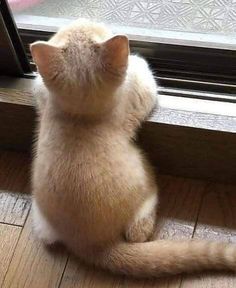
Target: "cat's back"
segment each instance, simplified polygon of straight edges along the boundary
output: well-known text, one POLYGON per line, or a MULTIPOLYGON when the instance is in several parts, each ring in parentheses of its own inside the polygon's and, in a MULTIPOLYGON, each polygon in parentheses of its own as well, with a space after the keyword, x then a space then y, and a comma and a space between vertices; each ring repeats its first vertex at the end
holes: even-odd
POLYGON ((37 151, 37 155, 34 166, 37 171, 34 173, 44 175, 45 180, 49 174, 51 178, 56 178, 63 179, 65 186, 67 179, 71 179, 69 184, 79 182, 88 183, 85 185, 94 185, 93 181, 88 181, 90 178, 95 181, 101 181, 101 175, 103 180, 107 182, 112 181, 117 178, 121 179, 126 178, 130 173, 135 179, 136 175, 135 170, 140 176, 143 172, 142 163, 142 157, 137 149, 123 133, 121 129, 117 126, 113 125, 112 121, 93 123, 85 123, 79 120, 74 121, 45 112, 42 118, 40 127, 37 151))
POLYGON ((33 181, 34 185, 33 192, 38 203, 44 203, 43 205, 50 206, 46 211, 67 211, 68 216, 73 211, 78 211, 74 203, 80 203, 80 212, 84 215, 93 207, 97 207, 97 203, 101 203, 97 212, 96 208, 93 213, 94 218, 99 217, 100 209, 104 210, 109 209, 108 214, 112 214, 109 207, 111 207, 113 215, 117 209, 118 214, 120 205, 134 205, 128 199, 135 197, 135 201, 139 201, 140 195, 140 190, 146 186, 147 176, 140 151, 126 138, 118 128, 110 124, 99 123, 95 125, 89 125, 82 123, 57 119, 51 119, 43 118, 41 124, 38 142, 37 155, 34 162, 33 181), (50 203, 57 203, 57 205, 52 207, 50 203), (44 199, 48 199, 46 205, 44 199), (101 201, 105 196, 106 200, 101 201), (124 203, 124 199, 128 200, 124 203))

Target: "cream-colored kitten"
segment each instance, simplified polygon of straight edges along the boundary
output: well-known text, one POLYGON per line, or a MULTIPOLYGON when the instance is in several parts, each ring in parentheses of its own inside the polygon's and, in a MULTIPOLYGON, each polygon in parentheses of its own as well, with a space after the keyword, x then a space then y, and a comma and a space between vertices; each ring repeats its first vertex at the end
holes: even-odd
POLYGON ((33 168, 33 205, 34 227, 38 237, 48 244, 58 241, 63 242, 68 248, 85 261, 116 272, 137 276, 157 276, 164 273, 175 273, 203 269, 221 268, 236 269, 236 246, 205 242, 181 241, 177 242, 164 240, 147 242, 154 231, 157 203, 157 187, 151 167, 133 141, 137 129, 154 108, 156 101, 157 88, 152 73, 144 59, 129 54, 129 46, 127 36, 114 36, 103 26, 80 19, 71 25, 61 30, 47 42, 36 42, 31 47, 32 54, 45 85, 41 84, 37 98, 40 124, 35 158, 33 168))

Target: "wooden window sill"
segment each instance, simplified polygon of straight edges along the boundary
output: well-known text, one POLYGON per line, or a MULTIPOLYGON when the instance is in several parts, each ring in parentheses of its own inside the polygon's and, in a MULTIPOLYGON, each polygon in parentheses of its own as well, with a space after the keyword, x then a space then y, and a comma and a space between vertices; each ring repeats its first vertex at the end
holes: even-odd
MULTIPOLYGON (((158 169, 160 173, 214 180, 232 183, 236 181, 236 104, 198 99, 192 99, 173 96, 162 96, 160 99, 160 107, 148 121, 144 124, 139 136, 139 141, 148 154, 151 161, 158 169)), ((23 150, 30 151, 32 143, 32 138, 35 120, 35 112, 32 95, 35 85, 35 79, 25 79, 2 77, 0 79, 0 146, 6 149, 23 150)))

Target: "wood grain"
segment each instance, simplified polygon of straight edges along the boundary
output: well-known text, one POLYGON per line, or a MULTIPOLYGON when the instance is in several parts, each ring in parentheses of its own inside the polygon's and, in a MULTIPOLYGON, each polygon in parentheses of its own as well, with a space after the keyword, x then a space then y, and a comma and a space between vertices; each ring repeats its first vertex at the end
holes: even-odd
POLYGON ((3 224, 0 224, 0 275, 0 287, 2 287, 2 284, 12 258, 14 250, 18 240, 21 230, 21 228, 3 224))
POLYGON ((0 92, 0 102, 10 103, 12 104, 16 104, 20 102, 23 105, 29 106, 33 106, 33 102, 32 95, 33 94, 28 91, 22 91, 17 89, 5 88, 1 87, 0 92))
POLYGON ((8 191, 4 192, 5 191, 0 191, 0 222, 2 223, 19 225, 21 226, 23 225, 28 214, 28 212, 30 205, 30 196, 28 195, 24 195, 13 193, 8 191))
MULTIPOLYGON (((155 238, 169 238, 174 239, 191 238, 197 216, 202 194, 204 192, 205 186, 201 181, 192 181, 179 179, 172 177, 162 176, 159 180, 161 188, 160 203, 161 209, 158 216, 163 220, 159 223, 155 238)), ((154 287, 165 288, 163 287, 175 288, 180 286, 181 277, 174 277, 158 280, 133 280, 126 278, 118 278, 107 273, 97 272, 90 268, 86 269, 77 262, 74 258, 70 258, 63 277, 62 282, 60 287, 64 288, 91 287, 97 288, 104 287, 114 287, 118 288, 125 287, 144 287, 149 288, 154 287)))
POLYGON ((30 161, 30 159, 28 155, 24 153, 18 153, 10 151, 4 151, 0 150, 0 188, 4 190, 9 190, 13 192, 20 192, 24 193, 30 191, 26 191, 25 187, 29 181, 30 161))
POLYGON ((32 147, 33 132, 35 125, 35 117, 36 119, 34 108, 30 106, 22 104, 16 104, 1 102, 0 105, 0 130, 1 138, 0 147, 6 149, 12 149, 20 151, 30 151, 32 147))
MULTIPOLYGON (((187 100, 184 98, 182 98, 183 106, 182 110, 173 109, 165 107, 160 107, 158 111, 150 118, 149 122, 172 125, 180 127, 186 127, 193 128, 197 129, 197 128, 211 131, 226 132, 236 133, 236 117, 232 116, 222 115, 216 113, 218 112, 212 113, 207 113, 200 110, 200 115, 195 111, 185 111, 184 102, 187 100)), ((205 100, 195 99, 193 97, 195 103, 193 105, 198 107, 205 104, 205 100)), ((173 103, 174 103, 176 96, 172 94, 173 103)), ((233 111, 235 108, 235 104, 232 104, 233 111)), ((221 102, 214 101, 214 104, 218 102, 220 106, 221 102)), ((180 97, 178 100, 181 106, 180 97)))
POLYGON ((0 222, 5 223, 19 225, 23 225, 28 214, 30 206, 29 185, 28 186, 29 178, 29 159, 26 155, 10 152, 0 152, 0 222))
MULTIPOLYGON (((154 166, 158 167, 160 173, 174 175, 184 177, 196 178, 221 182, 235 183, 236 179, 236 133, 230 133, 219 131, 215 131, 212 129, 199 129, 173 124, 169 125, 169 124, 146 122, 141 131, 139 141, 143 148, 148 154, 154 166)), ((172 117, 175 118, 175 111, 172 112, 165 115, 164 118, 172 117)), ((197 122, 202 120, 200 114, 198 119, 192 120, 197 122)), ((231 123, 236 130, 236 122, 231 121, 231 123)))
POLYGON ((94 269, 90 267, 86 267, 84 264, 80 264, 77 259, 72 256, 71 255, 68 263, 61 283, 60 288, 81 288, 79 287, 88 288, 114 288, 123 287, 123 278, 109 274, 108 272, 99 271, 98 269, 94 269))
MULTIPOLYGON (((204 196, 203 203, 199 216, 198 223, 194 234, 194 238, 231 242, 236 242, 236 199, 235 186, 210 184, 208 187, 207 192, 204 196)), ((220 288, 224 287, 231 288, 236 287, 236 276, 228 273, 202 273, 197 275, 185 277, 180 288, 198 288, 209 287, 220 288)))
POLYGON ((24 227, 17 246, 15 252, 4 281, 2 287, 3 288, 15 288, 19 287, 30 288, 54 288, 58 287, 67 259, 67 255, 65 251, 61 250, 56 253, 49 252, 43 245, 42 243, 36 240, 32 232, 31 226, 31 217, 29 217, 24 227))
POLYGON ((28 151, 31 150, 36 115, 33 103, 33 92, 35 88, 36 84, 36 79, 30 79, 11 77, 1 76, 0 79, 0 132, 1 136, 0 147, 7 149, 12 149, 24 151, 28 151))
POLYGON ((206 186, 204 182, 196 180, 192 180, 168 176, 159 176, 161 184, 160 191, 160 209, 159 215, 160 223, 159 223, 156 235, 157 238, 166 239, 174 239, 191 238, 194 228, 197 217, 199 211, 198 211, 202 196, 206 188, 206 186))

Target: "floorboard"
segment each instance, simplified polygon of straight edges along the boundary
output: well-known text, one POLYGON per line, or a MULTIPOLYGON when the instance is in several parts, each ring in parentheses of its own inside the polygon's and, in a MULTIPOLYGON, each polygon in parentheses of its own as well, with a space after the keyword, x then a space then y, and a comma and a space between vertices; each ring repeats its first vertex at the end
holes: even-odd
POLYGON ((58 287, 60 282, 61 278, 66 262, 67 258, 67 254, 64 250, 56 251, 51 251, 43 246, 44 245, 35 238, 32 231, 31 218, 30 216, 26 222, 17 245, 15 252, 10 265, 7 272, 5 280, 1 288, 54 288, 58 287))
POLYGON ((6 274, 16 246, 20 233, 22 228, 4 224, 0 224, 0 287, 2 287, 2 285, 4 278, 6 274))
POLYGON ((24 224, 30 208, 29 181, 29 159, 26 155, 18 153, 10 152, 2 152, 0 155, 0 223, 13 224, 23 226, 24 224))
MULTIPOLYGON (((232 242, 236 243, 236 191, 235 186, 215 184, 209 184, 206 192, 203 198, 203 201, 199 216, 198 223, 194 234, 194 238, 201 239, 206 239, 220 241, 232 242)), ((217 272, 219 273, 203 273, 191 276, 185 276, 185 277, 180 288, 198 288, 209 287, 220 288, 224 287, 231 288, 236 287, 236 276, 232 274, 217 272)))

